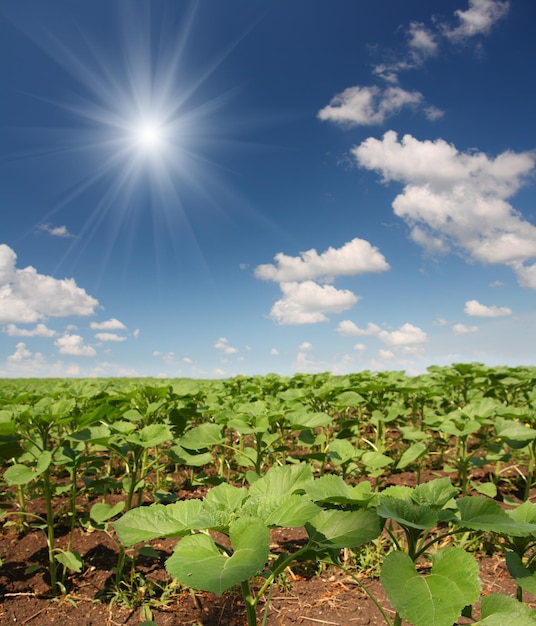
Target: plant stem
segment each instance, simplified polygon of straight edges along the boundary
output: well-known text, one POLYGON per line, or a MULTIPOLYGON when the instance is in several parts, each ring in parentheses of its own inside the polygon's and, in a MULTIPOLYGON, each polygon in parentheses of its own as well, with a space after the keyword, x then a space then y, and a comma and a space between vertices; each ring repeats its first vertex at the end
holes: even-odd
POLYGON ((49 563, 50 582, 53 593, 57 593, 57 574, 54 550, 55 539, 54 526, 54 518, 52 506, 52 488, 50 478, 50 471, 47 467, 43 474, 43 488, 46 506, 47 530, 47 539, 49 563))
POLYGON ((248 626, 256 626, 257 624, 256 606, 258 597, 258 595, 255 599, 252 595, 249 583, 249 580, 244 580, 246 581, 241 582, 241 588, 244 601, 245 602, 247 619, 248 626))

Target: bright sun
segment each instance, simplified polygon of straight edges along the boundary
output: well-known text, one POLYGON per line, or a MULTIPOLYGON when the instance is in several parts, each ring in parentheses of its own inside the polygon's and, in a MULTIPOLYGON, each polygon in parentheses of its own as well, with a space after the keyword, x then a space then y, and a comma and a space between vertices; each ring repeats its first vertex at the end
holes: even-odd
POLYGON ((154 153, 159 151, 163 148, 165 141, 165 135, 163 127, 158 121, 150 120, 141 122, 134 131, 134 141, 138 149, 144 152, 154 153))

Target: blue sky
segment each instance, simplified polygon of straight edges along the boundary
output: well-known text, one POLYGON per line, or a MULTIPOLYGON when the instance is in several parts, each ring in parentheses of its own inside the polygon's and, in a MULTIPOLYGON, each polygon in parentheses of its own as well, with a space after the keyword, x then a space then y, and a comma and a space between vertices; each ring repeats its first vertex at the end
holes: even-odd
POLYGON ((536 132, 534 120, 536 48, 533 33, 536 5, 526 0, 393 0, 349 2, 323 0, 194 2, 169 0, 145 1, 20 0, 0 6, 0 235, 0 376, 100 376, 225 377, 241 374, 399 370, 420 374, 428 365, 478 361, 491 365, 535 365, 536 216, 535 212, 536 132))

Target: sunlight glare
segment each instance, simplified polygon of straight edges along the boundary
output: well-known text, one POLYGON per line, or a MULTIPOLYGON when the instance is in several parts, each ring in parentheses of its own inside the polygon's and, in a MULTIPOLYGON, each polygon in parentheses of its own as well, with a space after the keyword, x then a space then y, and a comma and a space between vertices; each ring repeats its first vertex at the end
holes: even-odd
POLYGON ((144 120, 137 125, 133 132, 134 138, 134 142, 139 150, 146 153, 154 153, 158 152, 163 148, 165 141, 165 135, 163 127, 160 123, 154 120, 144 120))

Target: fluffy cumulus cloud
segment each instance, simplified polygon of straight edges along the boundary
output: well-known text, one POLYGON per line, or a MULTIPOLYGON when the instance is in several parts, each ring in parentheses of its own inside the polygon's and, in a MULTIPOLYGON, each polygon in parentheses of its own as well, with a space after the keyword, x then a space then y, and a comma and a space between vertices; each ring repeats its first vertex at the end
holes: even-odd
POLYGON ((349 290, 336 288, 329 284, 318 284, 333 282, 337 276, 351 276, 369 272, 382 272, 389 269, 388 263, 378 249, 365 240, 356 237, 339 248, 330 247, 320 254, 313 248, 294 257, 279 253, 274 257, 276 263, 259 265, 255 270, 255 276, 260 279, 279 282, 283 297, 274 304, 269 316, 279 324, 311 324, 328 321, 328 314, 339 313, 350 308, 359 301, 359 297, 349 290))
POLYGON ((495 305, 487 306, 480 303, 476 300, 470 300, 465 303, 464 311, 468 316, 483 317, 503 317, 512 315, 512 309, 508 307, 499 307, 495 305))
POLYGON ((18 328, 15 324, 10 323, 4 330, 8 336, 40 337, 52 337, 56 335, 56 332, 53 330, 48 328, 45 324, 41 323, 37 324, 33 329, 18 328))
POLYGON ((423 100, 422 94, 415 91, 409 92, 398 86, 390 86, 382 89, 376 86, 353 86, 334 96, 328 105, 317 113, 320 120, 333 122, 345 126, 365 126, 381 124, 387 119, 400 112, 404 107, 415 107, 421 104, 423 100))
POLYGON ((101 330, 105 331, 118 330, 125 330, 126 326, 121 322, 115 318, 110 319, 103 322, 91 322, 89 327, 93 330, 101 330))
POLYGON ((369 322, 366 328, 360 328, 353 322, 349 320, 344 320, 339 323, 336 329, 337 332, 344 336, 356 336, 377 335, 381 332, 381 328, 375 324, 369 322))
POLYGON ((98 341, 105 342, 122 342, 126 340, 126 337, 113 333, 105 332, 95 333, 95 337, 98 341))
POLYGON ((222 352, 227 355, 237 354, 238 350, 237 348, 231 346, 227 338, 222 337, 215 342, 214 347, 222 352))
POLYGON ((59 349, 60 354, 72 356, 81 356, 88 357, 95 356, 96 352, 94 348, 90 346, 84 345, 83 339, 80 335, 74 334, 66 334, 56 339, 55 344, 59 349))
POLYGON ((280 325, 296 325, 311 324, 328 321, 327 314, 339 313, 348 309, 357 303, 359 299, 353 292, 334 288, 332 285, 320 285, 312 281, 299 282, 283 282, 280 286, 284 296, 274 304, 270 312, 270 317, 280 325))
POLYGON ((445 36, 454 41, 464 40, 473 36, 487 34, 491 30, 495 23, 505 16, 509 8, 510 2, 501 0, 469 0, 469 7, 466 11, 456 9, 455 14, 459 21, 457 26, 450 28, 446 26, 443 29, 445 36))
POLYGON ((428 339, 427 333, 415 326, 409 323, 406 323, 396 330, 388 332, 383 330, 378 333, 379 338, 385 343, 394 346, 398 346, 410 344, 419 344, 426 343, 428 339))
POLYGON ((97 300, 87 294, 85 290, 77 286, 74 280, 68 278, 59 280, 52 277, 40 274, 31 266, 21 269, 16 268, 16 254, 10 247, 4 244, 0 244, 0 323, 34 323, 49 317, 88 316, 93 314, 98 304, 97 300))
POLYGON ((337 276, 349 276, 372 272, 380 272, 388 270, 389 266, 385 258, 378 249, 365 240, 355 238, 340 248, 329 247, 326 251, 320 254, 314 249, 303 252, 298 256, 294 257, 279 253, 274 256, 276 264, 269 264, 259 265, 254 272, 257 278, 279 282, 284 282, 314 280, 321 282, 331 282, 337 276))
POLYGON ((421 329, 409 323, 403 324, 399 329, 392 331, 383 330, 376 324, 369 322, 366 328, 360 328, 353 322, 349 320, 345 320, 340 322, 335 330, 344 336, 376 336, 384 343, 393 346, 402 346, 410 344, 422 344, 428 341, 427 333, 421 329))
POLYGON ((479 328, 476 326, 467 326, 461 323, 458 323, 453 325, 452 329, 455 335, 460 335, 470 333, 478 332, 479 328))
POLYGON ((360 167, 379 172, 384 181, 398 181, 405 187, 393 202, 394 212, 410 226, 412 239, 432 254, 446 253, 452 250, 462 253, 472 260, 484 263, 506 264, 513 269, 522 285, 536 288, 536 268, 533 260, 536 256, 536 226, 525 220, 507 200, 516 193, 535 168, 536 156, 529 152, 522 153, 504 152, 493 159, 482 153, 463 153, 443 140, 421 141, 407 134, 400 140, 395 132, 389 130, 381 139, 369 138, 351 150, 360 167))

